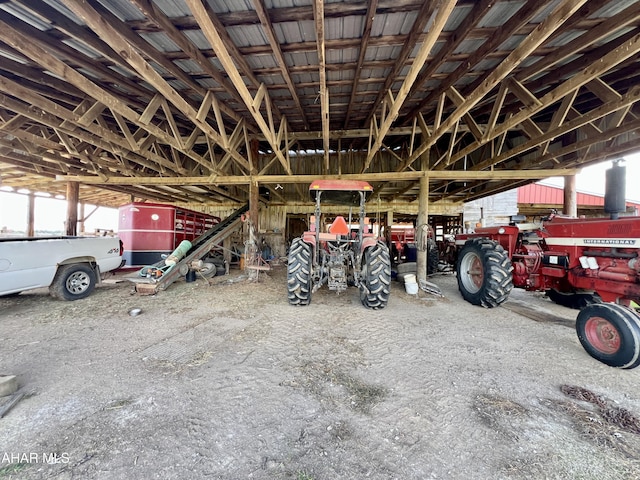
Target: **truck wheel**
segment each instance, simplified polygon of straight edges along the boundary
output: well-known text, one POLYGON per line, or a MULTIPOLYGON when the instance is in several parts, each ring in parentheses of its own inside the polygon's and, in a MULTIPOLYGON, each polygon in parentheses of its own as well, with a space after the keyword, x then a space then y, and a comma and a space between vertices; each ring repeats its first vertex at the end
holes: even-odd
POLYGON ((592 357, 610 366, 626 369, 636 368, 640 363, 640 319, 636 313, 624 306, 610 303, 591 304, 580 311, 576 321, 576 332, 583 347, 592 357))
POLYGON ((59 266, 53 281, 49 288, 50 294, 55 297, 62 300, 78 300, 86 297, 94 290, 96 283, 96 273, 88 264, 80 263, 59 266))
POLYGON ((291 305, 300 306, 308 305, 311 300, 311 284, 312 256, 311 246, 303 241, 301 238, 295 238, 292 243, 288 253, 287 278, 288 301, 291 305))
POLYGON ((513 281, 511 273, 513 268, 506 252, 498 242, 484 238, 473 238, 466 242, 458 257, 457 268, 457 280, 459 289, 464 299, 470 303, 488 308, 496 307, 505 301, 513 287, 513 281))
POLYGON ((391 264, 389 251, 386 245, 379 241, 376 245, 366 249, 361 272, 362 274, 362 280, 360 284, 360 298, 363 305, 368 308, 375 309, 382 309, 387 305, 390 294, 391 272, 391 264))

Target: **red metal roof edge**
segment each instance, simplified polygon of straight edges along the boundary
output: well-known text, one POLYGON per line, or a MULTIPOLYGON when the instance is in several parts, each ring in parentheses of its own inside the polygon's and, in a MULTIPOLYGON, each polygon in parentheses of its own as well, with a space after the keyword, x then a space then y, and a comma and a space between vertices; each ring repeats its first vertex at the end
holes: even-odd
MULTIPOLYGON (((564 201, 564 192, 563 188, 534 183, 524 186, 518 187, 518 203, 527 204, 540 204, 563 205, 564 201)), ((577 206, 604 206, 604 195, 577 192, 577 206)), ((638 208, 640 209, 640 202, 626 201, 626 205, 638 208)))

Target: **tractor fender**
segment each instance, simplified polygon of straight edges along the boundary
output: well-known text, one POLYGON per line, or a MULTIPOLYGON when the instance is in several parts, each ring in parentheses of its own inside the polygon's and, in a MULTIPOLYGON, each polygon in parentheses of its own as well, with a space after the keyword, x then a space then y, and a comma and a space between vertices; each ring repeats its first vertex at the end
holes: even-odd
POLYGON ((368 248, 369 248, 376 245, 378 241, 377 238, 373 237, 367 237, 363 238, 361 250, 363 252, 368 248))
POLYGON ((314 233, 312 232, 305 232, 302 236, 302 240, 306 243, 310 245, 315 249, 316 241, 316 237, 314 233))

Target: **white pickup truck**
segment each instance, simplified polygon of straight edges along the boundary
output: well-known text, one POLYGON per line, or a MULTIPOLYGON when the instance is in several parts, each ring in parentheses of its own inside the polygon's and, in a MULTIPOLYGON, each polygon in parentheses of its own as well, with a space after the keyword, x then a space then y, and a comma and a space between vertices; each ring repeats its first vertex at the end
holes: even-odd
POLYGON ((18 293, 27 290, 48 286, 51 295, 62 300, 75 300, 87 297, 101 280, 101 274, 114 270, 122 266, 123 245, 118 237, 54 237, 0 238, 0 296, 18 293))

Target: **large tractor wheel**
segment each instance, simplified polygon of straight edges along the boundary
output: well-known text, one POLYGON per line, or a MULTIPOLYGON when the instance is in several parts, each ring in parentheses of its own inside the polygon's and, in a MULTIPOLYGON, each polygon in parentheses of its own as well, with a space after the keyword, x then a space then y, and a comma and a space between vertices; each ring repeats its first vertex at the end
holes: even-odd
POLYGON ((291 305, 300 306, 304 306, 309 304, 311 300, 312 281, 312 253, 311 246, 303 241, 301 237, 293 240, 289 250, 287 272, 288 275, 287 280, 288 300, 291 305))
POLYGON ((580 311, 576 321, 576 332, 583 347, 592 357, 610 366, 626 369, 636 368, 640 363, 640 319, 635 312, 623 306, 610 303, 603 303, 589 305, 580 311))
POLYGON ((457 268, 457 280, 459 289, 464 299, 472 304, 490 308, 497 307, 506 300, 513 287, 512 273, 513 268, 506 252, 498 242, 484 238, 473 238, 466 242, 458 257, 457 268))
POLYGON ((386 245, 379 241, 375 246, 370 247, 365 250, 361 273, 362 277, 360 285, 360 298, 363 305, 368 308, 377 309, 382 309, 387 305, 390 294, 391 272, 391 264, 389 251, 386 245))

